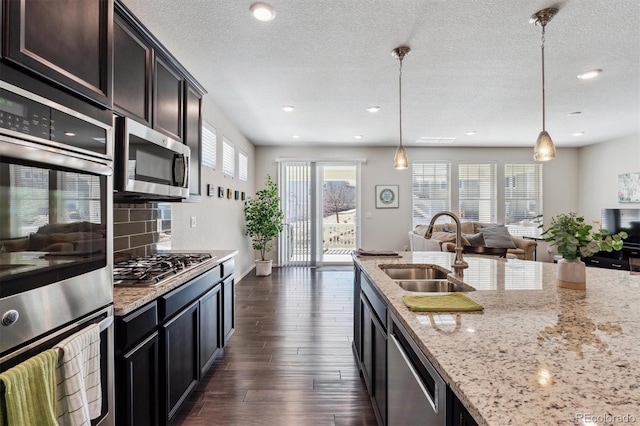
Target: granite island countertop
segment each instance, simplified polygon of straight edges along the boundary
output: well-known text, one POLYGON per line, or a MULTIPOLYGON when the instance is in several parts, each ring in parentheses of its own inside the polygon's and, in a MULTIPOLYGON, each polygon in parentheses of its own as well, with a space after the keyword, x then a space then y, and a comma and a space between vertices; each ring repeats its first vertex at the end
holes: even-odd
POLYGON ((198 250, 180 251, 189 253, 202 252, 211 253, 214 258, 180 274, 175 276, 163 283, 155 286, 123 287, 118 286, 114 287, 114 316, 122 316, 128 314, 174 289, 186 283, 194 278, 237 255, 238 252, 234 250, 210 250, 206 251, 198 250))
POLYGON ((430 361, 479 424, 496 425, 548 424, 619 423, 640 422, 640 275, 632 275, 628 272, 587 267, 587 291, 563 289, 556 286, 556 264, 510 259, 495 259, 465 256, 469 266, 462 281, 478 289, 464 294, 485 307, 483 313, 413 313, 402 303, 402 296, 415 293, 404 291, 378 267, 382 264, 407 264, 424 263, 437 264, 450 270, 454 254, 439 252, 403 252, 401 258, 359 258, 355 260, 376 285, 391 310, 403 324, 430 361))

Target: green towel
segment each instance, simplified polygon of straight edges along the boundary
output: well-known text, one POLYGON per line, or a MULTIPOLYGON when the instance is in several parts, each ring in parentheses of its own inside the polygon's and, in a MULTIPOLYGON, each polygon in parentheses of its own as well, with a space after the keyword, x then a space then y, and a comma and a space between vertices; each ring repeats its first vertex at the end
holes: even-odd
POLYGON ((462 293, 451 293, 446 295, 420 296, 403 296, 403 301, 412 311, 423 312, 457 312, 480 311, 484 309, 483 306, 475 302, 462 293))
POLYGON ((0 374, 0 383, 4 389, 0 397, 0 426, 25 425, 58 425, 56 409, 57 400, 56 393, 56 378, 55 373, 58 360, 58 350, 51 349, 37 355, 18 365, 0 374))

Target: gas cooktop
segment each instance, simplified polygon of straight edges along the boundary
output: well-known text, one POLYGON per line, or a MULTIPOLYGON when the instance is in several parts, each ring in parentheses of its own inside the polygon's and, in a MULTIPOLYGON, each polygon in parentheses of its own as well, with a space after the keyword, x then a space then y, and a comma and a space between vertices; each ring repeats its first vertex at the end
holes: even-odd
POLYGON ((167 253, 135 258, 116 263, 114 266, 114 285, 134 287, 143 286, 155 286, 163 283, 168 279, 216 258, 208 253, 167 253))

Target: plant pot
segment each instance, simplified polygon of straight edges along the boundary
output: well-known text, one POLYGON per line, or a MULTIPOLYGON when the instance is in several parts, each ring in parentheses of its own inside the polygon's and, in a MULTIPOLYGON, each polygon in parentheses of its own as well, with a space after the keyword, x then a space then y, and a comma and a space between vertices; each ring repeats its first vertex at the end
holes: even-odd
POLYGON ((272 260, 257 260, 255 261, 256 265, 256 276, 266 276, 271 275, 272 271, 272 260))
POLYGON ((586 290, 586 264, 579 259, 573 260, 567 260, 563 258, 558 261, 556 278, 557 277, 559 287, 577 290, 586 290))

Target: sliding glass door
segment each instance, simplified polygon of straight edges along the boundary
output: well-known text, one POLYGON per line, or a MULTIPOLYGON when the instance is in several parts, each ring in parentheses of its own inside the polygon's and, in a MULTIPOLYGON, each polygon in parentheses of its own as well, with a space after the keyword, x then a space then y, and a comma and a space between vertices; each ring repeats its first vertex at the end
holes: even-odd
POLYGON ((341 162, 284 161, 279 163, 279 187, 285 218, 285 228, 279 240, 279 266, 320 266, 328 264, 347 264, 351 262, 351 252, 359 246, 359 190, 357 184, 359 180, 359 163, 341 162))

